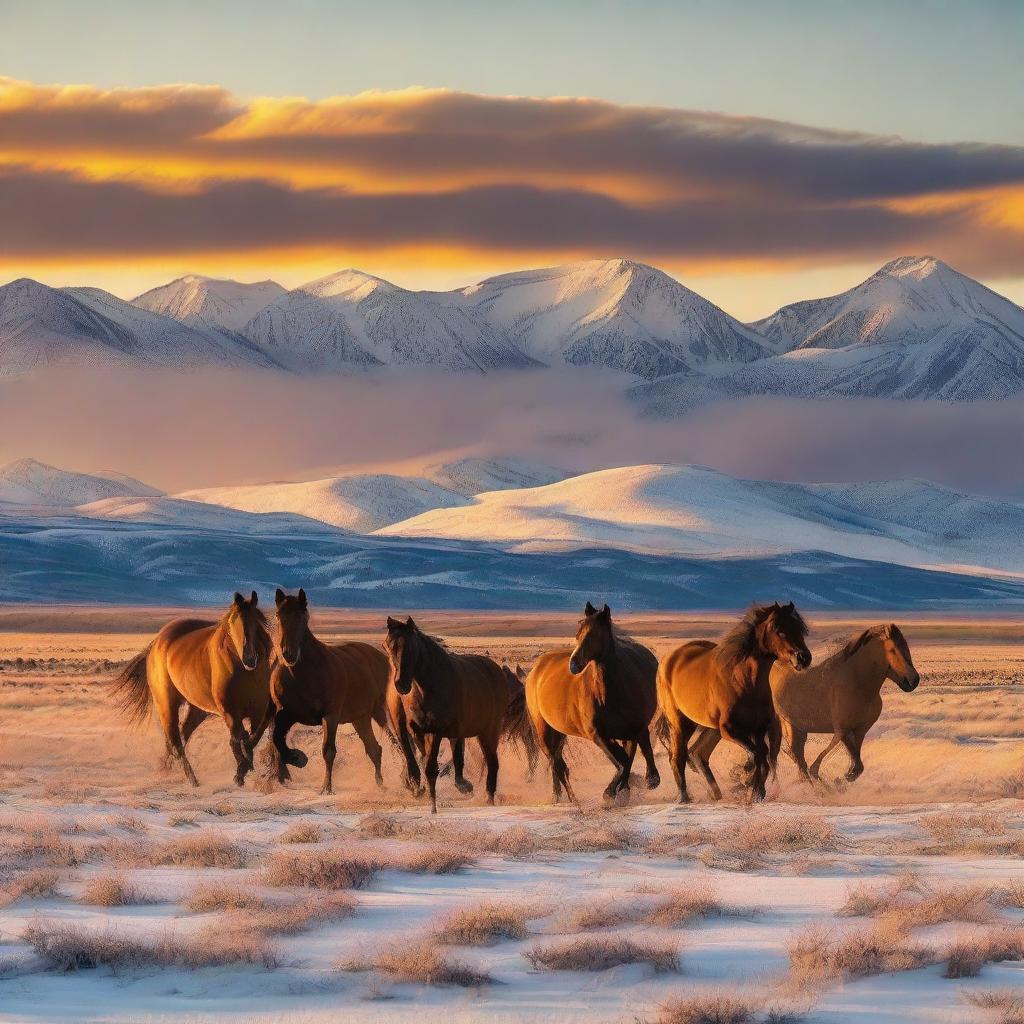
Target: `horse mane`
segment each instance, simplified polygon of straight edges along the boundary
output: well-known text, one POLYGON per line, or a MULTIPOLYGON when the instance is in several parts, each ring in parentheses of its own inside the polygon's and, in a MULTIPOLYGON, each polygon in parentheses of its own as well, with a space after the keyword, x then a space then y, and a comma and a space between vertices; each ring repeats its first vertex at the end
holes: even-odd
MULTIPOLYGON (((717 642, 715 654, 717 658, 727 670, 755 654, 757 647, 756 629, 774 609, 774 605, 755 605, 750 607, 738 623, 717 642)), ((792 615, 802 637, 807 637, 808 627, 800 614, 794 610, 792 615)))
POLYGON ((831 655, 822 664, 838 663, 846 661, 872 640, 879 638, 885 625, 875 625, 865 629, 859 634, 849 640, 831 655))

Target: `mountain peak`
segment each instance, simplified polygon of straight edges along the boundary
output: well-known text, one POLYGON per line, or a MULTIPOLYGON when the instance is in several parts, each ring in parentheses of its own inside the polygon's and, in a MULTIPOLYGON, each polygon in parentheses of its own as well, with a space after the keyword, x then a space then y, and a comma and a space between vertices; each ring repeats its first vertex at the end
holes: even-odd
POLYGON ((354 268, 346 268, 320 278, 301 286, 298 290, 323 298, 342 296, 349 298, 363 298, 379 290, 385 292, 397 292, 399 288, 383 279, 354 268))
POLYGON ((938 273, 956 273, 946 264, 933 256, 902 256, 889 261, 876 272, 875 277, 884 277, 912 278, 922 280, 938 273))

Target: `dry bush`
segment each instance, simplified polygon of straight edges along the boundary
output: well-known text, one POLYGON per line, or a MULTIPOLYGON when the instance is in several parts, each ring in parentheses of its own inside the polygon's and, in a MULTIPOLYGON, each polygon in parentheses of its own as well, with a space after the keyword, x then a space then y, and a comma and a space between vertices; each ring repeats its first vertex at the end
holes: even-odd
POLYGON ((363 857, 357 857, 334 851, 313 851, 304 853, 276 853, 270 860, 262 876, 266 885, 277 887, 295 887, 336 890, 362 887, 369 882, 377 871, 376 863, 363 857))
POLYGON ((1024 1024, 1024 996, 1011 989, 996 989, 998 990, 966 991, 962 993, 966 1002, 978 1008, 995 1014, 995 1024, 1024 1024))
POLYGON ((249 890, 219 883, 217 884, 198 885, 190 891, 183 902, 186 909, 194 913, 205 913, 224 910, 262 910, 266 905, 266 901, 259 895, 249 890))
POLYGON ((0 906, 6 906, 23 898, 44 898, 56 895, 59 876, 57 872, 50 869, 33 869, 4 878, 0 885, 0 906))
POLYGON ((906 901, 908 893, 921 893, 924 883, 918 875, 909 872, 900 875, 887 885, 880 885, 878 881, 859 883, 848 887, 846 901, 837 913, 841 916, 879 916, 892 908, 894 903, 906 901))
POLYGON ((457 820, 443 819, 435 821, 414 820, 405 822, 391 815, 372 813, 361 818, 356 828, 363 836, 374 839, 398 839, 419 842, 431 842, 450 849, 461 850, 468 854, 492 853, 512 858, 523 858, 532 855, 539 847, 538 841, 528 829, 522 826, 513 826, 498 830, 457 820))
POLYGON ((8 839, 0 846, 0 869, 39 867, 73 867, 79 865, 87 854, 78 852, 73 842, 51 824, 40 827, 30 827, 21 834, 8 839))
POLYGON ((949 978, 976 977, 986 963, 1024 960, 1024 928, 1005 927, 1000 929, 979 933, 971 937, 958 939, 946 951, 947 964, 945 974, 949 978))
POLYGON ((500 940, 522 940, 528 935, 527 924, 531 918, 540 916, 544 913, 517 904, 507 903, 486 903, 456 911, 447 917, 436 929, 435 936, 439 942, 447 944, 480 946, 489 945, 500 940))
POLYGON ((929 854, 968 853, 993 856, 1019 856, 1024 854, 1024 838, 1010 833, 1007 828, 1005 817, 994 812, 968 812, 946 811, 921 817, 919 825, 931 835, 933 842, 922 851, 929 854))
POLYGON ((630 923, 642 923, 649 926, 666 928, 680 926, 697 919, 723 913, 723 909, 710 887, 705 885, 668 892, 654 892, 644 887, 638 888, 634 898, 606 899, 585 904, 567 911, 560 916, 556 924, 558 931, 572 932, 619 926, 630 923))
POLYGON ((635 899, 620 898, 593 901, 567 910, 558 917, 555 926, 559 932, 575 932, 620 926, 637 921, 644 913, 645 905, 635 899))
POLYGON ((373 858, 379 870, 399 870, 417 873, 442 874, 451 874, 472 863, 473 858, 463 853, 438 846, 413 852, 389 852, 382 856, 373 858))
POLYGON ((639 919, 644 924, 655 927, 673 927, 683 925, 695 920, 724 914, 725 910, 710 886, 699 885, 689 889, 680 889, 655 897, 652 903, 639 919))
POLYGON ((226 927, 253 934, 274 935, 292 935, 311 928, 339 921, 352 916, 358 908, 357 901, 345 892, 335 892, 308 898, 292 904, 265 907, 254 912, 244 910, 230 913, 226 927))
POLYGON ((108 854, 115 862, 142 867, 171 866, 197 868, 241 868, 247 865, 247 857, 245 851, 226 836, 210 829, 172 838, 160 843, 149 845, 139 843, 108 846, 108 854))
POLYGON ((651 965, 657 972, 679 971, 679 949, 676 945, 618 937, 582 937, 563 942, 537 946, 525 951, 524 955, 537 970, 603 971, 623 964, 644 963, 651 965))
POLYGON ((913 970, 936 962, 936 955, 933 949, 908 941, 902 929, 888 924, 880 924, 871 928, 845 934, 837 938, 819 926, 812 926, 794 938, 789 945, 791 972, 797 980, 809 984, 835 982, 886 973, 913 970))
POLYGON ((616 821, 585 822, 582 826, 572 826, 566 830, 545 840, 544 847, 562 853, 595 853, 599 852, 642 849, 644 845, 644 837, 638 830, 616 821))
POLYGON ((398 821, 392 816, 373 813, 361 817, 356 828, 364 835, 371 838, 391 838, 399 835, 400 827, 398 821))
POLYGON ((739 821, 719 828, 705 830, 699 842, 710 845, 699 857, 707 866, 729 870, 752 870, 764 864, 767 858, 775 855, 813 852, 836 851, 847 843, 827 817, 815 814, 784 815, 751 812, 739 821))
POLYGON ((1014 880, 996 888, 993 893, 993 901, 996 906, 1013 909, 1024 909, 1024 880, 1014 880))
POLYGON ((405 946, 397 945, 383 951, 369 962, 342 962, 337 965, 338 969, 348 971, 358 971, 373 970, 386 975, 394 981, 404 983, 415 983, 440 986, 474 987, 490 983, 493 979, 488 975, 460 962, 447 958, 435 942, 426 940, 405 946))
POLYGON ((745 993, 714 992, 683 996, 670 999, 661 1005, 656 1024, 751 1024, 759 1018, 763 1007, 763 1001, 745 993))
POLYGON ((84 886, 79 902, 89 905, 108 907, 136 905, 151 902, 134 887, 113 875, 104 875, 89 879, 84 886))
POLYGON ((993 905, 998 897, 997 890, 991 886, 977 885, 963 885, 938 888, 923 882, 915 876, 909 875, 897 879, 892 885, 880 888, 869 883, 850 888, 846 904, 838 912, 846 916, 874 916, 890 922, 905 931, 921 927, 950 922, 984 923, 992 919, 995 914, 993 905))
POLYGON ((198 814, 187 812, 179 812, 168 815, 168 824, 173 827, 198 825, 198 814))
POLYGON ((281 842, 291 844, 308 844, 321 842, 323 837, 323 831, 317 823, 293 823, 281 834, 281 842))
POLYGON ((153 942, 117 934, 108 929, 97 930, 63 922, 37 922, 29 925, 23 937, 49 969, 63 972, 107 966, 117 969, 152 967, 164 968, 173 967, 192 969, 241 963, 257 964, 269 969, 277 966, 277 957, 263 940, 236 933, 201 933, 187 938, 168 932, 153 942))

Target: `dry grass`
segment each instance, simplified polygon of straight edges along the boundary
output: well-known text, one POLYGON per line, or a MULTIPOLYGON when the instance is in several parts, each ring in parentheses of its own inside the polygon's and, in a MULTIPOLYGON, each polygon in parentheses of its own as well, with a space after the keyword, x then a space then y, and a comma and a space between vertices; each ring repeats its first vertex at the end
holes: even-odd
POLYGON ((336 890, 358 888, 368 884, 378 869, 375 863, 362 857, 357 857, 334 851, 310 852, 303 853, 281 853, 273 856, 264 871, 262 880, 269 886, 336 890))
POLYGON ((753 811, 736 822, 713 830, 707 830, 697 841, 708 845, 699 857, 707 866, 728 870, 750 871, 765 864, 773 857, 801 853, 835 851, 847 844, 830 819, 821 814, 779 815, 753 811))
POLYGON ((417 873, 436 874, 452 874, 473 862, 473 858, 465 853, 440 847, 432 847, 427 849, 407 852, 401 851, 390 851, 374 856, 374 862, 378 870, 398 870, 417 873))
POLYGON ((369 962, 343 961, 337 965, 338 969, 348 971, 359 971, 372 970, 387 976, 395 982, 445 986, 475 987, 490 983, 493 979, 489 975, 445 956, 436 943, 429 940, 425 940, 406 946, 394 946, 381 952, 369 962))
POLYGON ((995 905, 1003 908, 1024 909, 1024 881, 1014 880, 996 888, 993 894, 993 901, 995 905))
POLYGON ((168 932, 155 941, 145 941, 106 930, 97 930, 62 922, 30 923, 23 937, 49 969, 64 972, 108 966, 117 969, 180 967, 190 969, 241 963, 258 965, 270 969, 277 966, 277 957, 262 939, 234 933, 203 933, 187 938, 168 932))
POLYGON ((485 903, 454 912, 444 919, 434 933, 438 941, 445 944, 459 945, 486 946, 502 940, 522 940, 528 936, 527 924, 532 918, 543 916, 543 912, 512 903, 485 903))
POLYGON ((281 842, 289 844, 301 844, 320 843, 323 838, 323 832, 320 826, 314 823, 293 823, 281 834, 281 842))
POLYGON ((340 921, 352 916, 358 908, 357 901, 345 892, 333 892, 304 899, 296 903, 276 906, 268 905, 254 912, 246 910, 235 910, 228 915, 227 927, 251 934, 271 936, 276 935, 292 935, 313 928, 340 921))
POLYGON ((637 889, 635 896, 595 901, 573 908, 560 915, 555 927, 561 932, 575 932, 620 926, 631 923, 641 923, 648 926, 665 928, 681 926, 702 918, 724 913, 722 906, 710 886, 703 885, 666 892, 653 892, 644 888, 637 889))
POLYGON ((981 933, 955 941, 946 952, 947 964, 945 974, 947 978, 976 977, 986 963, 1024 960, 1024 928, 1006 927, 981 933))
POLYGON ((183 902, 186 909, 194 913, 204 913, 227 910, 262 910, 266 905, 266 901, 260 896, 250 890, 223 884, 206 884, 197 886, 190 891, 183 902))
POLYGON ((371 839, 398 839, 419 842, 430 842, 447 849, 464 851, 467 855, 489 853, 516 859, 528 857, 540 849, 540 843, 530 830, 522 826, 494 829, 458 820, 404 821, 392 815, 373 813, 362 817, 357 826, 362 835, 371 839))
POLYGON ((0 845, 0 869, 11 869, 39 867, 73 867, 79 865, 86 855, 78 850, 73 842, 52 825, 45 825, 38 827, 29 827, 21 834, 6 838, 0 845))
POLYGON ((977 992, 967 991, 963 992, 963 997, 967 1003, 995 1015, 995 1024, 1024 1024, 1024 996, 1011 989, 998 989, 977 992))
POLYGON ((870 928, 847 933, 837 938, 821 926, 811 926, 792 940, 789 947, 791 974, 799 982, 813 985, 916 969, 937 962, 935 950, 908 940, 903 930, 898 927, 883 923, 870 928))
POLYGON ((919 821, 920 827, 929 833, 932 841, 923 847, 922 852, 931 855, 945 855, 953 853, 967 853, 994 856, 1024 856, 1024 837, 1008 830, 1005 816, 990 811, 974 812, 945 811, 923 816, 919 821))
POLYGON ((148 844, 141 842, 127 843, 108 843, 106 853, 109 860, 126 866, 145 867, 170 866, 196 868, 241 868, 246 866, 248 858, 245 851, 237 844, 219 832, 208 829, 170 838, 160 843, 148 844))
POLYGON ((524 955, 535 969, 542 970, 601 971, 625 964, 640 963, 650 964, 657 972, 679 971, 679 949, 676 945, 616 937, 585 937, 535 947, 525 951, 524 955))
POLYGON ((720 990, 715 992, 691 994, 672 998, 661 1005, 655 1024, 756 1024, 795 1024, 804 1019, 807 1011, 802 1009, 790 1009, 767 1004, 765 999, 749 992, 720 990))
POLYGON ((57 872, 50 869, 33 869, 5 878, 0 884, 0 906, 6 906, 24 898, 47 898, 57 894, 57 886, 60 880, 57 872))
POLYGON ((104 875, 91 878, 86 882, 79 900, 82 904, 107 907, 138 905, 152 902, 131 885, 114 875, 104 875))
POLYGON ((656 896, 646 911, 639 919, 644 924, 655 927, 674 927, 684 925, 696 920, 724 914, 725 910, 711 887, 704 885, 686 889, 680 889, 656 896))
POLYGON ((866 883, 852 887, 848 893, 847 901, 838 913, 845 916, 872 916, 891 923, 904 931, 949 922, 985 923, 995 916, 994 905, 1001 893, 994 886, 976 885, 963 885, 938 888, 925 883, 914 875, 904 875, 887 887, 878 887, 877 883, 866 883))

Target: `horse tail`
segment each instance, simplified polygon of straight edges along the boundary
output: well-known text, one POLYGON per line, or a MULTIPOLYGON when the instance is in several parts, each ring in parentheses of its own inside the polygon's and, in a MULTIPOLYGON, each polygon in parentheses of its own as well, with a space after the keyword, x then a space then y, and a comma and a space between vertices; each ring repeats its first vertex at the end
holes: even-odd
POLYGON ((121 712, 128 720, 130 726, 139 727, 148 719, 152 705, 152 696, 148 682, 147 669, 147 660, 153 644, 151 643, 141 652, 132 658, 120 673, 108 683, 111 694, 120 707, 121 712))
POLYGON ((534 768, 537 762, 539 751, 537 739, 528 711, 525 688, 518 676, 503 667, 509 686, 509 698, 502 724, 502 736, 510 741, 525 754, 530 770, 534 768))
POLYGON ((393 729, 386 711, 385 701, 382 699, 372 713, 372 717, 380 729, 396 749, 401 749, 401 745, 397 736, 393 729))
POLYGON ((650 729, 651 733, 661 744, 667 752, 670 748, 671 731, 668 718, 663 710, 660 707, 656 712, 650 724, 650 729))
POLYGON ((768 732, 768 764, 772 781, 777 781, 777 767, 782 741, 782 735, 781 722, 777 714, 773 713, 768 732))

